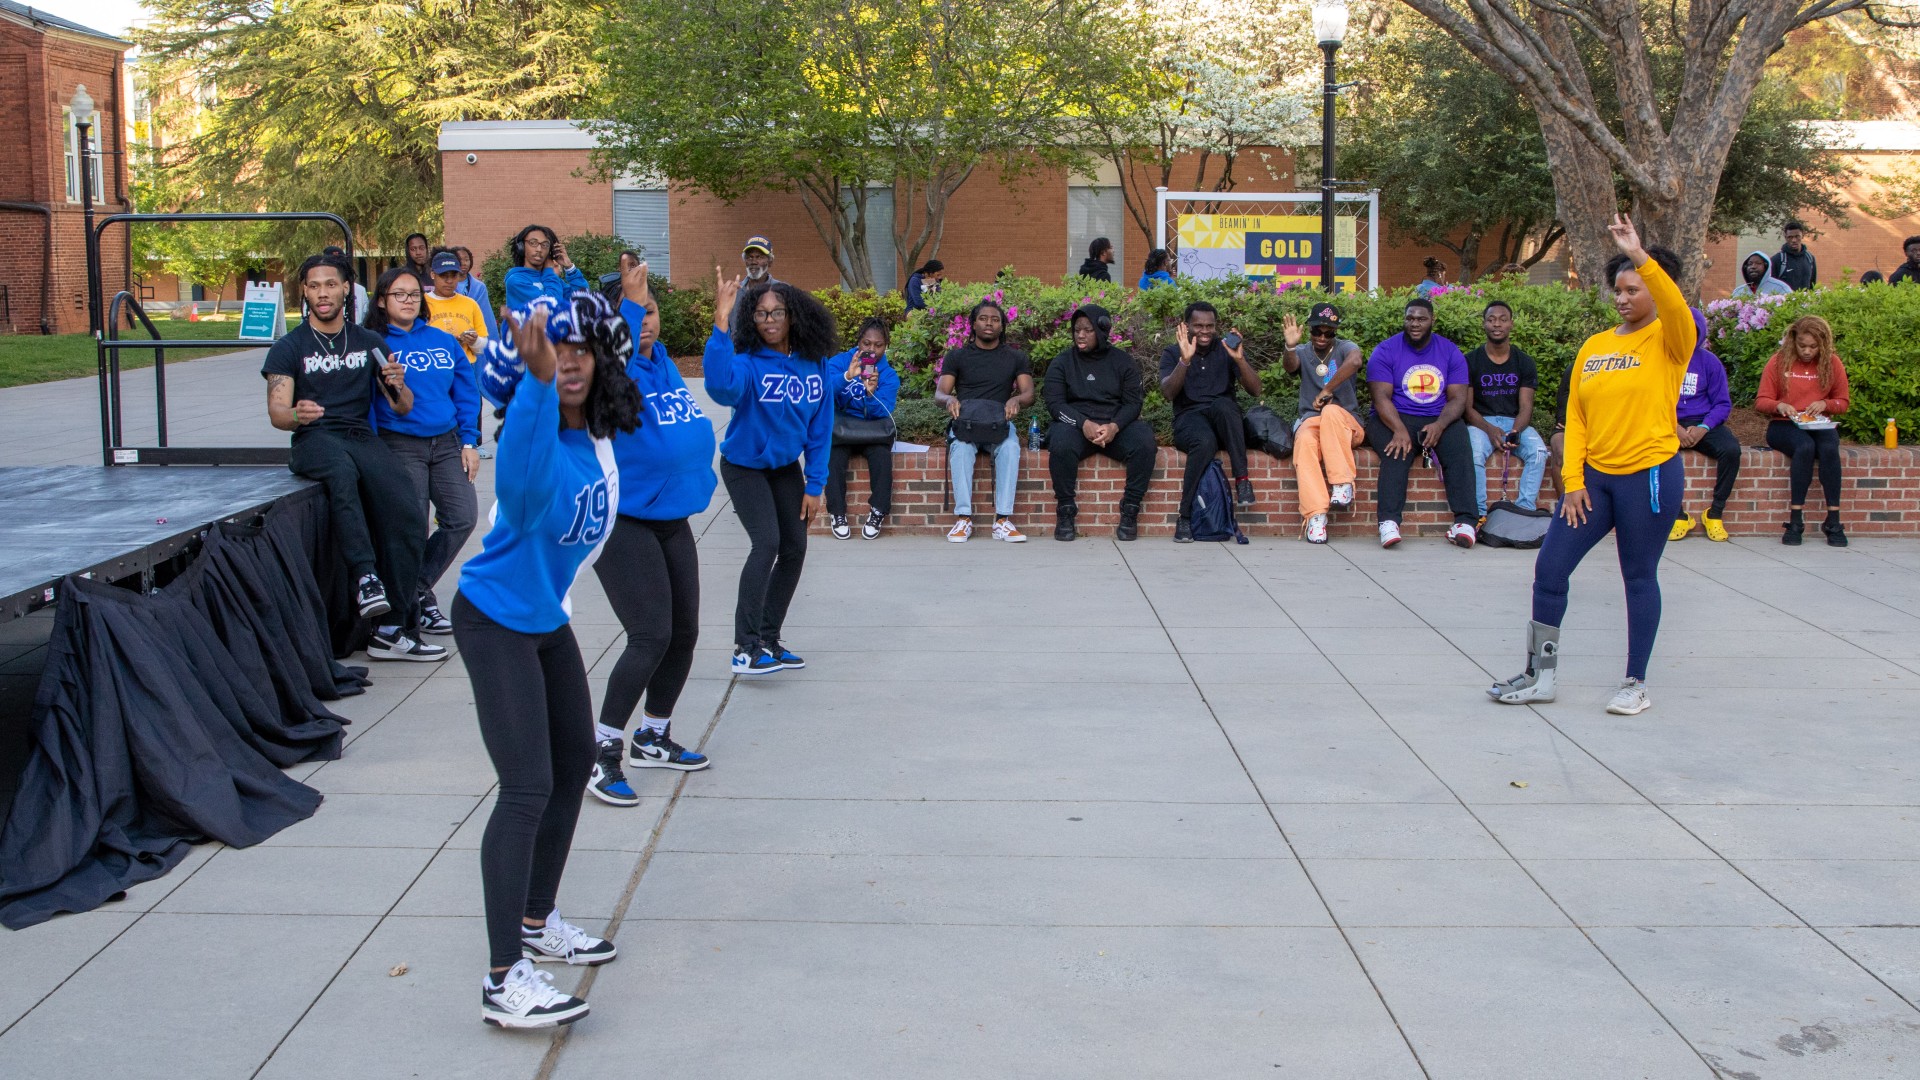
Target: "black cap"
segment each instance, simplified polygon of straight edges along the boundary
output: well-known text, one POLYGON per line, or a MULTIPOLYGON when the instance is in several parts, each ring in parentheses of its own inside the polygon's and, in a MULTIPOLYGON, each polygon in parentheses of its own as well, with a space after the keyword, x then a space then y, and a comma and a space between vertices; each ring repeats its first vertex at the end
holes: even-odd
POLYGON ((1307 323, 1309 329, 1322 326, 1338 327, 1341 320, 1341 314, 1338 308, 1333 304, 1324 302, 1315 304, 1311 310, 1307 323))

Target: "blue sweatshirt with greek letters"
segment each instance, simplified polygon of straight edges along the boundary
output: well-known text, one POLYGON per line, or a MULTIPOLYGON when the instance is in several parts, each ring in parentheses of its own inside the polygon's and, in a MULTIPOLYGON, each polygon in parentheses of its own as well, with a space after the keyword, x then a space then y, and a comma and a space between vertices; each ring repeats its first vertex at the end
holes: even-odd
POLYGON ((751 353, 736 353, 730 336, 716 328, 706 343, 703 360, 706 390, 716 401, 731 408, 733 413, 719 450, 726 461, 744 467, 770 469, 783 467, 804 458, 805 494, 817 496, 823 493, 829 459, 833 416, 832 392, 827 388, 827 362, 776 352, 760 344, 751 353))
POLYGON ((384 338, 390 357, 407 367, 405 378, 414 398, 412 410, 404 415, 395 412, 381 393, 373 394, 371 418, 376 429, 426 438, 457 432, 463 444, 478 444, 480 433, 481 395, 473 364, 469 362, 458 339, 420 318, 405 330, 390 324, 384 338))

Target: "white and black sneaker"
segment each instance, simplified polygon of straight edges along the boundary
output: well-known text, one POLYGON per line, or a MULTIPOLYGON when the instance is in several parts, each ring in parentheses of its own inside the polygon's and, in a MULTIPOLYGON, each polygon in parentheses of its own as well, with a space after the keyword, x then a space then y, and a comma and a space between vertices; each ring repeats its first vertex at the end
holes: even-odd
POLYGON ((633 734, 628 764, 636 768, 664 768, 682 771, 697 771, 705 769, 711 764, 706 756, 685 748, 670 738, 670 724, 668 729, 659 732, 643 727, 633 734))
POLYGON ((366 653, 370 659, 425 662, 444 661, 450 654, 445 647, 415 640, 404 632, 397 629, 390 634, 375 630, 366 647, 366 653))
POLYGON ((522 926, 523 957, 535 963, 563 963, 575 966, 598 966, 616 958, 617 951, 612 942, 592 937, 579 928, 562 920, 556 910, 548 914, 544 926, 537 928, 522 926))
POLYGON ((552 977, 524 959, 501 975, 498 983, 490 976, 483 981, 483 1021, 490 1025, 510 1029, 531 1029, 548 1028, 571 1023, 588 1014, 589 1007, 586 1001, 558 991, 552 984, 552 977))
POLYGON ((845 515, 833 515, 831 519, 831 533, 834 538, 843 540, 851 538, 851 527, 845 515))
POLYGON ((884 516, 876 509, 870 511, 861 526, 863 538, 869 540, 877 539, 881 534, 884 516))
POLYGON ((419 632, 424 635, 446 636, 453 634, 453 625, 450 620, 426 593, 417 598, 418 619, 417 623, 419 632))
POLYGON ((360 618, 369 618, 388 613, 392 608, 385 589, 376 575, 367 573, 360 578, 357 587, 357 601, 360 618))
POLYGON ((621 739, 614 738, 598 741, 596 762, 590 775, 588 790, 590 794, 608 804, 621 807, 637 805, 641 800, 625 778, 621 763, 622 754, 621 739))
POLYGON ((750 649, 743 646, 737 646, 732 656, 730 667, 732 673, 739 675, 762 675, 782 671, 783 665, 769 651, 756 645, 750 649))

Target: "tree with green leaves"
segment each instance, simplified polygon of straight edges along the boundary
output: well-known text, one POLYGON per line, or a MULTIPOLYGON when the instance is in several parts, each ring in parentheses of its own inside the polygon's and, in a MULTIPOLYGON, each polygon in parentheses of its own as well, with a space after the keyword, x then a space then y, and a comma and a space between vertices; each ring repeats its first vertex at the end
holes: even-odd
MULTIPOLYGON (((331 211, 351 223, 358 246, 395 250, 409 231, 438 232, 441 219, 438 131, 444 121, 565 118, 591 98, 597 71, 591 52, 599 15, 594 4, 564 0, 278 0, 270 4, 233 0, 148 0, 149 21, 135 32, 151 86, 177 89, 160 100, 155 130, 188 132, 188 137, 165 148, 155 164, 171 209, 331 211)), ((319 225, 274 228, 270 244, 288 258, 329 240, 319 225)))
POLYGON ((756 0, 615 0, 601 52, 607 72, 597 163, 604 172, 649 174, 692 185, 729 201, 754 190, 796 191, 849 289, 871 285, 868 254, 875 242, 889 243, 904 265, 915 266, 938 252, 953 194, 977 173, 1016 183, 1044 166, 1085 162, 1064 138, 1087 44, 1104 29, 1098 18, 1103 0, 1006 0, 987 6, 967 0, 793 0, 774 9, 756 0), (878 188, 893 192, 893 229, 887 238, 868 236, 868 201, 878 188))

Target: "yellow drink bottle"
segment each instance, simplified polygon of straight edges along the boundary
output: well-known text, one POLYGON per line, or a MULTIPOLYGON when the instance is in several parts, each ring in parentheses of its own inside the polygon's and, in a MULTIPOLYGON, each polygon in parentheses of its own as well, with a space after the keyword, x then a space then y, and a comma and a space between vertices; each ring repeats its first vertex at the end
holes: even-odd
POLYGON ((1895 418, 1889 417, 1886 422, 1884 433, 1884 447, 1891 449, 1898 448, 1898 428, 1895 418))

